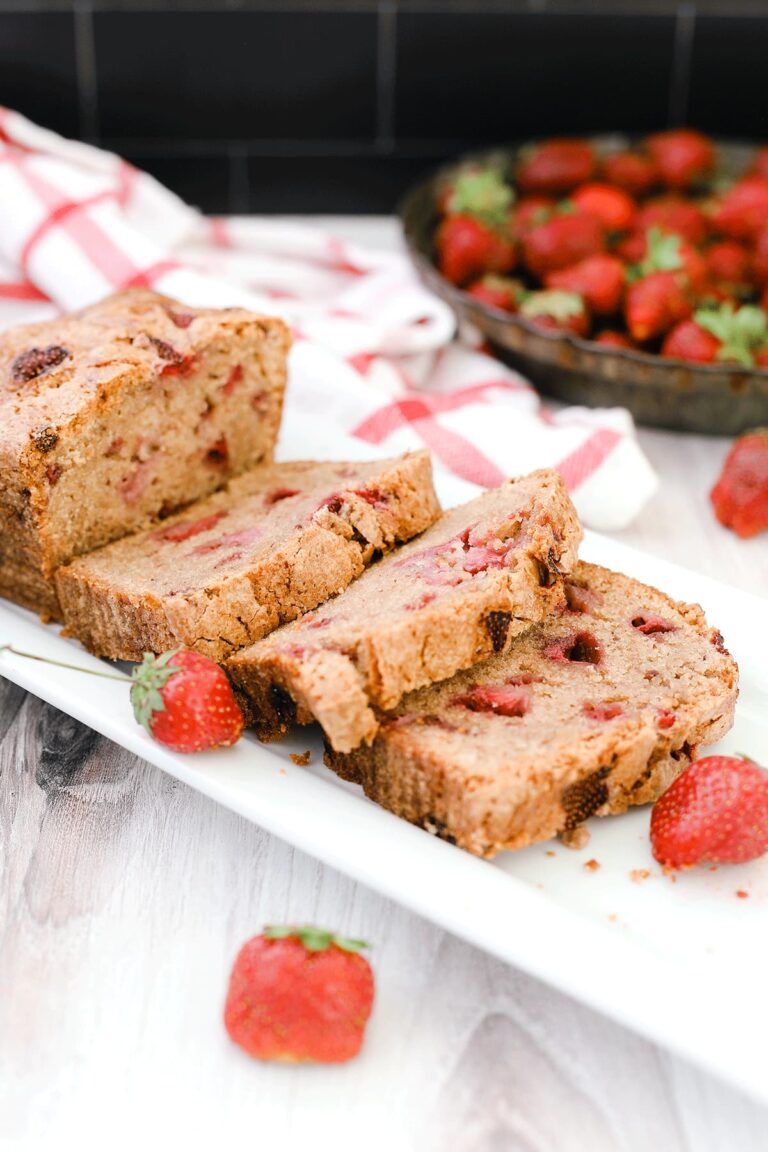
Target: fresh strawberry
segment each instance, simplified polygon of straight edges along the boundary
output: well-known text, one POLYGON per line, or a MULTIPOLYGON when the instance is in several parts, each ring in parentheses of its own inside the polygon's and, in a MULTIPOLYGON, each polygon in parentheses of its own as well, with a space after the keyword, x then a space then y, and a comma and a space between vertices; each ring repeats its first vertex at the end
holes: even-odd
POLYGON ((741 180, 732 186, 722 197, 712 213, 711 222, 714 229, 722 235, 738 240, 748 240, 756 236, 768 223, 768 179, 757 177, 749 177, 741 180))
POLYGON ((654 226, 647 230, 644 256, 636 268, 630 269, 630 278, 665 271, 679 271, 681 275, 680 281, 696 293, 703 292, 707 284, 707 271, 705 261, 698 251, 678 236, 666 233, 654 226))
POLYGON ((589 315, 581 296, 574 292, 551 290, 530 293, 523 302, 520 308, 520 314, 526 317, 539 327, 547 329, 561 329, 570 331, 580 336, 587 336, 590 324, 589 315))
POLYGON ((691 316, 692 306, 685 288, 680 282, 681 274, 671 271, 662 271, 650 274, 629 285, 625 299, 625 318, 630 334, 634 340, 642 342, 664 335, 676 324, 691 316))
POLYGON ((518 280, 492 274, 488 274, 470 286, 467 290, 468 294, 481 303, 509 312, 516 312, 523 290, 523 284, 518 280))
POLYGON ((518 201, 511 214, 512 226, 516 234, 520 236, 531 228, 543 222, 551 216, 556 208, 556 201, 543 195, 530 195, 518 201))
POLYGON ((527 268, 536 276, 542 279, 549 272, 564 268, 605 249, 604 229, 594 217, 581 214, 561 213, 532 228, 522 238, 523 257, 527 268))
POLYGON ((578 293, 584 300, 591 311, 598 315, 609 315, 617 311, 620 305, 624 289, 625 279, 625 267, 616 257, 605 254, 597 254, 568 267, 548 274, 545 278, 545 287, 578 293))
POLYGON ((645 196, 659 181, 659 171, 654 160, 643 154, 627 150, 606 156, 602 163, 602 174, 604 179, 622 189, 634 197, 645 196))
POLYGON ((707 178, 714 171, 716 160, 715 149, 711 140, 699 132, 688 129, 674 129, 649 136, 645 142, 648 153, 655 162, 663 183, 674 189, 687 189, 707 178))
POLYGON ((685 200, 678 196, 670 195, 651 199, 639 209, 636 220, 637 228, 642 231, 655 227, 666 233, 678 235, 692 244, 700 244, 705 238, 708 227, 706 216, 698 204, 685 200))
POLYGON ((515 243, 504 233, 470 216, 456 215, 446 217, 438 227, 436 238, 441 273, 453 283, 461 286, 482 276, 487 272, 507 272, 513 268, 516 260, 515 243))
POLYGON ((596 168, 596 157, 590 142, 573 139, 551 139, 533 147, 521 158, 517 173, 517 184, 524 193, 541 193, 555 195, 565 194, 578 185, 590 180, 596 168))
POLYGON ((246 943, 237 955, 231 974, 224 1012, 224 1024, 231 1039, 254 1058, 266 1061, 336 1063, 348 1061, 359 1053, 373 1005, 374 983, 371 967, 359 951, 367 945, 311 926, 293 927, 272 926, 246 943))
POLYGON ((754 246, 751 259, 751 275, 754 282, 760 289, 768 285, 768 226, 758 232, 754 239, 754 246))
POLYGON ((721 524, 732 529, 740 538, 749 538, 768 529, 768 429, 759 429, 739 437, 732 446, 720 476, 710 495, 717 518, 721 524))
POLYGON ((597 334, 594 338, 595 342, 604 345, 617 348, 631 349, 635 347, 633 341, 624 333, 612 330, 606 329, 597 334))
POLYGON ((637 213, 637 207, 633 199, 623 190, 604 183, 591 183, 582 185, 569 198, 580 212, 596 217, 607 232, 625 232, 633 227, 637 213))
POLYGON ((714 282, 718 283, 733 292, 743 293, 748 287, 752 271, 752 258, 747 248, 735 241, 724 240, 712 244, 704 255, 707 277, 714 282))
POLYGON ((747 171, 746 175, 751 176, 757 176, 762 178, 768 180, 768 146, 763 146, 757 150, 747 171))
POLYGON ((768 341, 768 316, 764 310, 754 305, 744 305, 735 309, 731 303, 724 303, 715 308, 700 308, 695 315, 696 323, 721 342, 721 346, 717 358, 724 361, 733 361, 748 367, 754 365, 754 352, 768 341))
POLYGON ((702 864, 739 864, 755 859, 768 851, 768 773, 751 761, 735 757, 713 755, 691 763, 654 805, 651 816, 650 837, 654 858, 665 867, 676 869, 702 864))
POLYGON ((647 249, 647 237, 645 231, 635 230, 620 238, 613 247, 614 254, 627 264, 637 264, 645 257, 647 249))
POLYGON ((670 358, 701 363, 710 363, 715 361, 722 346, 719 340, 692 320, 685 320, 673 328, 666 337, 662 346, 661 355, 670 358))
POLYGON ((243 717, 224 671, 208 657, 185 649, 180 649, 157 656, 145 653, 143 663, 135 668, 130 695, 135 717, 157 741, 178 752, 192 752, 232 745, 240 738, 244 725, 243 717))

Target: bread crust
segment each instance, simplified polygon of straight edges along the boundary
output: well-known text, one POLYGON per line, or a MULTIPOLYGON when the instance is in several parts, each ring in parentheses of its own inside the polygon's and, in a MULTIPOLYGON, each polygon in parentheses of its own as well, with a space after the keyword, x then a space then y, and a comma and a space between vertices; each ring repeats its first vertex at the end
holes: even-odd
POLYGON ((135 289, 116 294, 88 309, 50 322, 16 328, 0 335, 0 594, 34 610, 60 616, 52 576, 59 564, 148 524, 152 518, 216 490, 230 477, 271 458, 281 416, 290 335, 283 321, 238 309, 196 310, 147 290, 135 289))
POLYGON ((638 581, 580 562, 573 580, 592 607, 580 613, 569 611, 538 625, 514 642, 508 652, 443 684, 412 694, 383 722, 372 745, 341 755, 328 746, 325 761, 340 777, 361 785, 369 797, 396 814, 477 855, 487 857, 561 835, 575 836, 589 817, 621 813, 631 806, 654 801, 698 754, 698 749, 718 740, 731 728, 738 691, 738 668, 698 606, 679 603, 638 581), (559 658, 565 640, 589 632, 602 654, 598 665, 559 658), (521 715, 503 715, 481 708, 495 698, 485 690, 509 686, 520 681, 521 715), (670 624, 670 631, 652 632, 654 620, 670 624), (648 633, 631 621, 645 619, 648 633))

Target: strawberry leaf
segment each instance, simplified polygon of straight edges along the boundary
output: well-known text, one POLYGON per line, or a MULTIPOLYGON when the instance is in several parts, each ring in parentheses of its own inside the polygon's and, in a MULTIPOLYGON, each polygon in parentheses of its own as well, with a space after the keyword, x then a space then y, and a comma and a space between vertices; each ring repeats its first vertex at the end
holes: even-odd
POLYGON ((310 925, 272 925, 265 927, 263 934, 265 938, 274 940, 291 938, 299 940, 309 952, 319 952, 327 949, 332 945, 345 951, 352 952, 358 952, 369 946, 363 941, 335 934, 327 930, 310 925))
POLYGON ((754 366, 754 351, 768 341, 768 316, 763 309, 755 305, 744 305, 737 310, 728 302, 717 308, 700 308, 695 314, 694 319, 697 324, 721 341, 722 347, 718 350, 717 357, 719 361, 737 362, 747 367, 754 366))
POLYGON ((636 267, 637 271, 635 278, 639 278, 660 271, 673 271, 683 267, 683 259, 680 251, 681 237, 675 234, 662 232, 657 226, 653 226, 646 231, 646 254, 636 267))
POLYGON ((560 321, 566 321, 571 317, 581 315, 584 310, 583 298, 578 293, 559 290, 550 290, 531 293, 523 302, 520 308, 520 314, 530 317, 544 315, 551 316, 560 321))
POLYGON ((514 199, 514 190, 505 183, 501 175, 492 168, 481 171, 463 173, 458 176, 448 201, 448 210, 454 214, 470 215, 493 227, 503 227, 507 221, 507 214, 514 199))
POLYGON ((165 711, 165 705, 161 692, 162 688, 179 669, 170 665, 170 661, 181 649, 173 649, 156 657, 151 653, 145 653, 141 664, 133 669, 130 698, 136 720, 151 734, 151 720, 155 713, 165 711))

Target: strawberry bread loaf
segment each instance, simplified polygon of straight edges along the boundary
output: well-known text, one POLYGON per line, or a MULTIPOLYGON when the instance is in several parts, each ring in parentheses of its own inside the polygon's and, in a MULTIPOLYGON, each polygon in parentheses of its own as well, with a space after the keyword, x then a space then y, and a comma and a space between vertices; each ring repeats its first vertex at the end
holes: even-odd
POLYGON ((229 482, 226 488, 141 533, 124 538, 60 568, 55 580, 66 625, 92 652, 102 656, 138 660, 146 650, 157 652, 182 645, 218 661, 346 588, 374 558, 427 528, 439 515, 428 452, 420 451, 397 459, 363 463, 303 462, 263 465, 229 482))
POLYGON ((0 594, 45 614, 60 615, 52 578, 55 568, 74 557, 145 526, 152 519, 221 487, 228 478, 271 458, 281 415, 290 334, 282 321, 237 309, 203 310, 190 308, 146 290, 121 292, 82 312, 49 322, 13 329, 0 336, 0 594))
POLYGON ((375 736, 381 710, 393 708, 406 692, 446 677, 505 649, 515 636, 559 607, 564 597, 562 576, 574 566, 582 528, 558 473, 544 470, 509 482, 445 514, 425 535, 374 565, 340 597, 232 657, 226 664, 248 715, 262 740, 275 738, 285 732, 289 723, 319 721, 334 750, 348 751, 375 736))
POLYGON ((590 816, 624 812, 629 806, 653 801, 697 755, 699 747, 720 739, 732 725, 737 692, 737 667, 698 606, 674 602, 665 595, 630 578, 581 562, 566 587, 567 608, 515 639, 508 651, 443 683, 410 694, 381 725, 373 745, 343 755, 328 748, 325 762, 344 778, 361 784, 368 796, 400 816, 476 854, 488 857, 503 849, 515 849, 562 834, 575 835, 590 816))

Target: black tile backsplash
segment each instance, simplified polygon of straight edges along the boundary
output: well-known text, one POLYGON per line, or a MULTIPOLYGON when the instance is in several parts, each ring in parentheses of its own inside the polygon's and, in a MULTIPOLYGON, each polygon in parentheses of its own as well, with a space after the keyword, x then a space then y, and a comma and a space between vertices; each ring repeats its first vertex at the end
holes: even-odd
POLYGON ((686 121, 723 135, 768 137, 768 97, 762 76, 768 53, 768 0, 104 0, 0 0, 0 101, 59 131, 113 147, 206 211, 390 212, 407 186, 440 161, 465 149, 554 133, 563 135, 617 129, 636 133, 686 121))
POLYGON ((724 136, 768 138, 768 87, 766 83, 766 62, 768 58, 768 13, 761 18, 744 17, 737 19, 705 16, 697 20, 694 35, 688 110, 690 120, 705 129, 724 136))
POLYGON ((342 138, 370 137, 376 130, 376 14, 365 12, 320 12, 302 11, 206 12, 96 12, 94 22, 101 129, 106 135, 197 139, 342 138))
POLYGON ((0 13, 0 104, 13 108, 57 131, 74 137, 80 133, 80 113, 73 13, 69 12, 15 12, 0 13))
POLYGON ((494 141, 561 132, 584 132, 620 128, 639 132, 666 123, 673 59, 675 20, 671 17, 640 17, 623 21, 613 17, 590 14, 553 17, 547 14, 402 12, 398 21, 396 134, 408 138, 454 137, 494 141))

